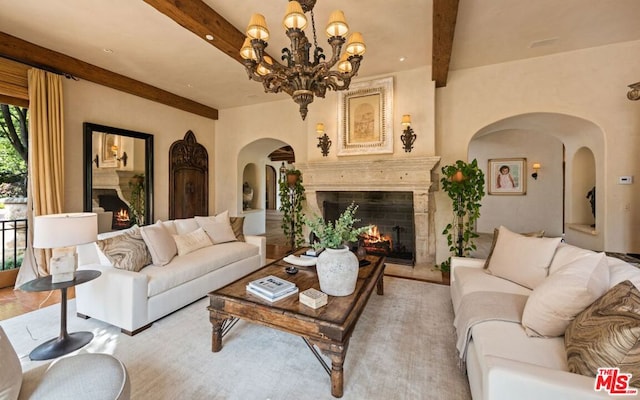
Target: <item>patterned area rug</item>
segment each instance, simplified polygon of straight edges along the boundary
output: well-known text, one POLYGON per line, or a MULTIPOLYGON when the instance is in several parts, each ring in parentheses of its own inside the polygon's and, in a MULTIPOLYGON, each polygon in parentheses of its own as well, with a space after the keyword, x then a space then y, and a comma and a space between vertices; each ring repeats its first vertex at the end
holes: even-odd
MULTIPOLYGON (((75 301, 69 301, 68 331, 91 330, 96 338, 80 352, 101 352, 113 354, 126 364, 131 378, 133 399, 296 399, 331 399, 329 377, 299 337, 240 321, 223 340, 223 350, 217 354, 210 351, 211 326, 208 319, 207 299, 202 299, 154 323, 152 327, 133 337, 123 335, 116 328, 93 319, 85 320, 75 317, 75 301)), ((448 286, 395 278, 385 277, 385 296, 373 294, 352 335, 344 367, 344 399, 470 399, 468 384, 465 376, 457 367, 452 309, 448 286)), ((25 371, 43 363, 29 361, 28 354, 35 346, 57 335, 59 327, 59 307, 57 305, 0 322, 20 356, 25 371)))

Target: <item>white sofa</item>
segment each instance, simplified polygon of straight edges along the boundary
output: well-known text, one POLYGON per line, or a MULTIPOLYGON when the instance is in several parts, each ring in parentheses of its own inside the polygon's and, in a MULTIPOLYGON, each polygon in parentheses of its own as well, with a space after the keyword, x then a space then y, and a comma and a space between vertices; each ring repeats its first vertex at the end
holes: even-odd
MULTIPOLYGON (((563 336, 547 338, 527 336, 523 324, 498 320, 489 320, 473 326, 470 331, 471 339, 466 349, 466 370, 473 399, 477 400, 548 399, 577 400, 611 398, 605 391, 594 391, 595 378, 569 372, 563 336)), ((454 313, 458 315, 463 298, 474 292, 494 292, 519 294, 529 296, 532 290, 497 276, 486 273, 484 269, 485 260, 481 259, 453 257, 451 261, 451 284, 450 288, 454 313)), ((640 269, 618 259, 607 257, 609 269, 609 288, 629 279, 636 287, 640 287, 640 269)), ((562 243, 557 248, 549 267, 550 275, 560 267, 594 252, 562 243)), ((628 396, 624 398, 640 398, 640 396, 628 396)))
POLYGON ((266 241, 265 237, 245 235, 245 242, 236 241, 211 245, 183 255, 175 255, 167 265, 150 264, 137 272, 115 268, 107 263, 95 243, 78 246, 78 270, 99 270, 102 274, 98 279, 76 286, 76 304, 78 316, 84 318, 92 317, 121 328, 122 332, 133 335, 149 327, 155 321, 205 296, 211 291, 220 288, 265 265, 266 261, 266 241))

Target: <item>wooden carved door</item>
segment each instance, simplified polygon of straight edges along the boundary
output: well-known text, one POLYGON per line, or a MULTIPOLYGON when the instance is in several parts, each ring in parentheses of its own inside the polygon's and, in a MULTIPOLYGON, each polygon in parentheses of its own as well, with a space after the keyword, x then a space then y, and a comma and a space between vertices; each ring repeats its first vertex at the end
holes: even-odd
POLYGON ((208 215, 208 153, 205 147, 197 142, 193 131, 188 131, 185 135, 183 140, 178 140, 171 145, 169 152, 170 165, 169 188, 169 219, 190 218, 197 215, 203 216, 208 215))

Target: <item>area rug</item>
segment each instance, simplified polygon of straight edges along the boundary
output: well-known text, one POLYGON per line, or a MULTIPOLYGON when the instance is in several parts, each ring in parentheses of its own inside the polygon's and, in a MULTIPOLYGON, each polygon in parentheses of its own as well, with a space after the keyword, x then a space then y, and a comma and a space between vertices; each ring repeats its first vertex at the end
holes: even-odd
MULTIPOLYGON (((114 327, 93 319, 83 320, 75 316, 75 301, 69 301, 68 332, 87 330, 94 333, 95 339, 79 352, 100 352, 112 354, 124 362, 130 374, 133 399, 269 399, 273 400, 330 399, 330 378, 300 338, 283 332, 241 321, 224 337, 222 352, 211 353, 211 329, 204 298, 154 323, 152 327, 133 337, 126 336, 114 327)), ((448 286, 390 277, 385 277, 385 296, 372 295, 353 333, 344 366, 344 399, 427 399, 463 400, 470 399, 467 379, 457 366, 452 309, 448 286)), ((0 322, 20 356, 24 371, 44 363, 29 361, 28 354, 35 346, 57 335, 59 328, 59 306, 55 305, 0 322)))

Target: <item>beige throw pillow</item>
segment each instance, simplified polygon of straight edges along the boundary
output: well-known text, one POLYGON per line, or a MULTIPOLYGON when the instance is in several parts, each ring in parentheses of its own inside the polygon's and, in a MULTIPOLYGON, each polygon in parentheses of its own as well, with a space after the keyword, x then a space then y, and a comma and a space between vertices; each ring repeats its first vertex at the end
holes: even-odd
MULTIPOLYGON (((499 234, 499 228, 494 228, 492 243, 488 254, 485 262, 484 269, 488 268, 492 254, 495 248, 499 234)), ((541 238, 544 236, 545 230, 535 232, 521 233, 521 235, 529 237, 534 237, 541 238)))
POLYGON ((209 237, 206 233, 202 228, 198 228, 194 231, 183 235, 173 235, 177 248, 178 254, 179 256, 184 255, 204 247, 211 246, 212 243, 209 237))
POLYGON ((548 275, 548 268, 561 238, 538 238, 526 237, 510 231, 502 225, 499 229, 499 236, 488 267, 486 272, 534 290, 548 275))
POLYGON ((203 224, 202 228, 207 234, 213 243, 214 244, 219 244, 228 242, 237 241, 236 237, 230 224, 228 220, 225 222, 211 222, 203 224))
POLYGON ((640 291, 629 281, 624 281, 611 289, 582 312, 570 323, 565 333, 565 345, 569 371, 588 376, 596 376, 598 368, 613 368, 618 367, 622 373, 632 374, 630 385, 640 388, 640 291))
POLYGON ((595 253, 589 256, 574 261, 562 267, 556 272, 548 277, 533 290, 526 303, 522 318, 522 324, 528 336, 554 337, 562 336, 570 322, 581 312, 609 289, 609 270, 605 253, 595 253))
POLYGON ((156 224, 147 226, 141 228, 141 235, 147 246, 151 255, 154 264, 159 265, 165 265, 169 263, 177 253, 177 246, 170 232, 165 227, 160 220, 156 224))
POLYGON ((136 272, 140 271, 143 267, 152 263, 152 258, 138 228, 126 233, 95 242, 113 266, 117 268, 136 272))
POLYGON ((174 225, 177 235, 183 235, 194 231, 200 227, 194 218, 187 218, 185 219, 179 219, 173 220, 174 225))

